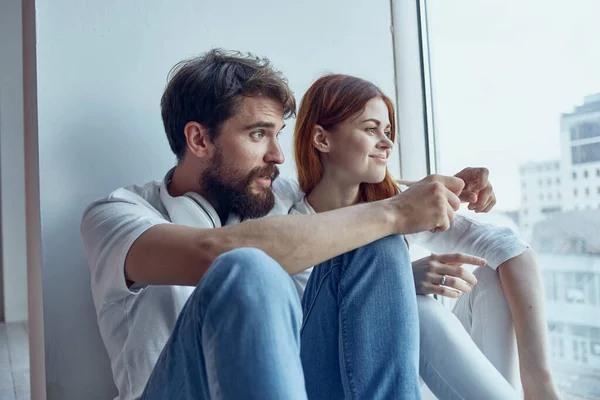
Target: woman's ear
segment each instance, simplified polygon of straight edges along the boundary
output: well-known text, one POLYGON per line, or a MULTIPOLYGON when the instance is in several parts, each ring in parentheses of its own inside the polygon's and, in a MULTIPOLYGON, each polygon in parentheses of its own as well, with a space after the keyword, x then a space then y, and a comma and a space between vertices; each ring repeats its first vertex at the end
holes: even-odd
POLYGON ((316 125, 313 132, 313 146, 321 152, 328 153, 330 150, 330 145, 328 136, 328 132, 320 125, 316 125))
POLYGON ((212 154, 212 150, 213 144, 210 138, 208 129, 203 125, 193 121, 187 123, 184 128, 184 133, 187 143, 188 151, 198 158, 209 156, 212 154))

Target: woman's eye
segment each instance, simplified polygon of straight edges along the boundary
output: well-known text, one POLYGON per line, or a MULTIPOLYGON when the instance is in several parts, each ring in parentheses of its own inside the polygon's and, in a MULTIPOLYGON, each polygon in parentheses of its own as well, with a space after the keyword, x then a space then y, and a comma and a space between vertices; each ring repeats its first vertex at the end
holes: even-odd
POLYGON ((384 132, 387 138, 390 138, 391 136, 391 131, 388 131, 384 132))
POLYGON ((376 133, 376 129, 378 128, 374 127, 370 127, 366 129, 368 130, 367 131, 371 132, 372 133, 376 133))

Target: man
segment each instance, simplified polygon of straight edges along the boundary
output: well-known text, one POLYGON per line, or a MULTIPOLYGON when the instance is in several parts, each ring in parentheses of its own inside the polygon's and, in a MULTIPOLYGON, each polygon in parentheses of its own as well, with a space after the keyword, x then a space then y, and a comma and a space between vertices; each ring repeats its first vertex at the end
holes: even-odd
POLYGON ((282 76, 271 68, 268 60, 214 50, 177 66, 162 97, 161 108, 165 131, 179 163, 159 182, 119 189, 88 207, 83 217, 81 231, 92 274, 92 290, 102 337, 108 352, 120 399, 243 399, 307 399, 306 387, 324 398, 420 398, 418 379, 418 322, 410 259, 400 235, 434 229, 447 230, 462 199, 481 212, 496 203, 485 169, 467 169, 455 177, 431 176, 412 185, 410 189, 390 199, 313 215, 287 215, 289 208, 302 196, 293 182, 278 177, 277 165, 285 161, 277 139, 287 117, 295 114, 295 99, 282 76), (321 282, 309 282, 308 290, 319 290, 319 284, 346 292, 342 305, 322 296, 304 310, 319 309, 319 318, 305 319, 290 275, 327 261, 342 265, 321 282), (177 220, 175 204, 192 192, 212 225, 202 228, 185 226, 186 220, 177 220), (343 324, 343 345, 337 346, 338 337, 314 335, 310 325, 343 324), (311 352, 325 353, 326 365, 312 361, 311 352), (316 377, 305 383, 303 370, 316 377))

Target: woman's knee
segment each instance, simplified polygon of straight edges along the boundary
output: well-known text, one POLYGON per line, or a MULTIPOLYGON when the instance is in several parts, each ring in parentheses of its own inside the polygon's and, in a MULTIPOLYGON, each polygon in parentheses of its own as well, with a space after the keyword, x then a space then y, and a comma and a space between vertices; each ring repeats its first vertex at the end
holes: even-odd
POLYGON ((410 256, 407 245, 402 235, 389 235, 355 250, 355 256, 363 257, 368 260, 382 264, 386 266, 394 267, 401 266, 409 267, 411 263, 410 256))

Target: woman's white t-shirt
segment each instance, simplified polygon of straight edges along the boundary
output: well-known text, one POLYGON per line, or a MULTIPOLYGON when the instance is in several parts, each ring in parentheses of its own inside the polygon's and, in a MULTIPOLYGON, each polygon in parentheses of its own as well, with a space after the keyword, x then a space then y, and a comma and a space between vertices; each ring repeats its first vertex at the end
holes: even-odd
MULTIPOLYGON (((415 234, 405 235, 409 245, 418 245, 433 253, 441 254, 454 253, 463 253, 483 258, 487 260, 489 266, 495 270, 504 262, 521 254, 529 247, 518 234, 509 228, 479 222, 459 214, 455 214, 455 218, 447 231, 433 232, 427 231, 415 234)), ((290 209, 290 214, 315 214, 314 210, 307 200, 305 195, 290 209)), ((293 276, 299 295, 302 296, 313 268, 312 267, 293 276)))

